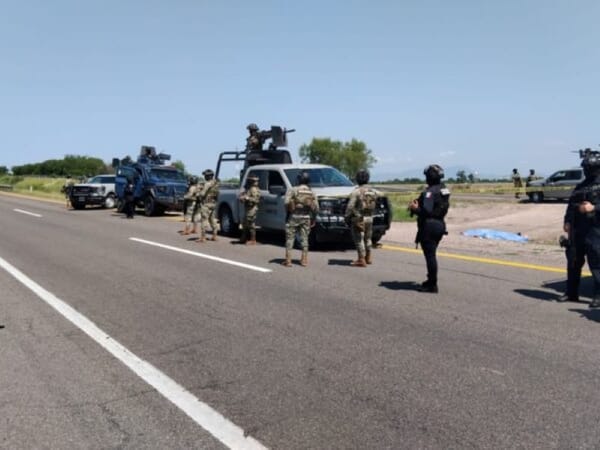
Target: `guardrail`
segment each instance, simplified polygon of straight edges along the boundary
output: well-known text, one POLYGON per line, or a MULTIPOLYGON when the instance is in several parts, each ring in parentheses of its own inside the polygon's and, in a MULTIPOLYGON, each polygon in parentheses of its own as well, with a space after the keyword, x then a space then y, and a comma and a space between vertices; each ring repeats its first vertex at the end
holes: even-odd
POLYGON ((0 191, 11 191, 13 190, 13 186, 12 185, 4 184, 0 184, 0 191))

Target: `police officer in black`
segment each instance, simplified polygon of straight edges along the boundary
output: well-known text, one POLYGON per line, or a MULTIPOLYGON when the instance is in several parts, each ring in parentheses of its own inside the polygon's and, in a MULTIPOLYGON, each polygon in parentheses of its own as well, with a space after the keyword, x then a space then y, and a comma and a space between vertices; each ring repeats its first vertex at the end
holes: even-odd
POLYGON ((570 197, 564 218, 564 230, 569 237, 566 247, 567 265, 567 292, 559 298, 559 302, 571 301, 575 302, 579 301, 579 288, 582 268, 586 258, 593 278, 594 292, 590 308, 600 307, 600 152, 586 149, 579 152, 582 159, 581 165, 585 176, 584 181, 577 185, 570 197))
POLYGON ((418 229, 415 241, 416 245, 420 243, 426 260, 427 270, 427 280, 420 285, 418 290, 422 292, 438 293, 437 276, 438 270, 436 252, 439 243, 446 232, 446 226, 444 220, 449 208, 450 190, 440 181, 444 176, 443 168, 435 163, 425 168, 424 173, 427 183, 427 187, 418 198, 409 203, 408 207, 412 215, 417 215, 417 223, 418 229))
POLYGON ((124 211, 128 219, 133 219, 134 215, 135 207, 135 202, 134 195, 135 187, 131 178, 128 178, 126 183, 124 187, 124 211))

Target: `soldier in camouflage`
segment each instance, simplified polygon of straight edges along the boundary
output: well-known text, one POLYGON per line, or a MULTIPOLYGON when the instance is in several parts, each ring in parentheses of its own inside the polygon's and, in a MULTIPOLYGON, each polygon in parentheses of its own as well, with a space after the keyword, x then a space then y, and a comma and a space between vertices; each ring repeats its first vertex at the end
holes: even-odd
POLYGON ((198 182, 198 177, 190 177, 188 189, 184 197, 185 210, 184 211, 184 228, 181 232, 182 235, 197 234, 197 224, 196 220, 197 212, 197 197, 200 186, 198 182))
POLYGON ((217 241, 218 223, 215 214, 216 203, 219 192, 219 183, 214 177, 214 173, 210 168, 202 172, 205 179, 205 182, 197 197, 200 204, 201 217, 200 234, 198 242, 206 242, 206 233, 209 223, 212 231, 212 236, 209 240, 217 241))
POLYGON ((359 170, 356 175, 356 181, 358 185, 350 195, 345 214, 345 220, 351 230, 352 237, 358 252, 358 259, 352 262, 351 265, 357 267, 365 267, 369 264, 372 264, 372 237, 373 215, 376 208, 377 199, 380 194, 374 188, 367 184, 369 180, 369 172, 366 170, 359 170))
POLYGON ((242 191, 239 196, 239 200, 243 203, 245 215, 244 216, 242 234, 240 241, 240 243, 244 243, 247 245, 256 245, 256 217, 261 196, 261 193, 258 184, 259 178, 251 174, 247 179, 247 189, 242 191))
POLYGON ((308 246, 309 248, 308 236, 318 210, 318 204, 316 196, 308 185, 310 178, 308 172, 301 172, 298 177, 298 185, 287 191, 285 198, 285 203, 288 213, 288 218, 286 224, 286 248, 285 259, 282 264, 287 267, 291 267, 291 253, 295 239, 296 233, 300 234, 302 253, 300 264, 307 267, 308 246))
POLYGON ((72 178, 71 175, 67 175, 66 178, 65 182, 61 188, 61 192, 65 194, 66 206, 67 209, 71 206, 70 197, 71 192, 72 188, 75 184, 75 182, 72 178))
POLYGON ((247 127, 249 134, 247 138, 246 153, 261 151, 262 149, 263 142, 259 134, 259 127, 254 123, 250 123, 247 127))

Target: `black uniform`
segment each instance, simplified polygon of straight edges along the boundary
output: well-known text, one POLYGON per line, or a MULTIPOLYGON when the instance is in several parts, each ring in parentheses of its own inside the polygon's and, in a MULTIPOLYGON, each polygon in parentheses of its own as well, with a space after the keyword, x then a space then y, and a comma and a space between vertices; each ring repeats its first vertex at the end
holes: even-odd
POLYGON ((569 225, 570 229, 569 236, 569 244, 566 249, 567 265, 567 292, 559 301, 579 301, 579 289, 582 268, 587 257, 588 264, 593 277, 594 289, 594 295, 591 307, 600 307, 600 175, 590 175, 581 183, 577 185, 570 197, 564 218, 564 223, 569 225), (589 213, 583 213, 579 211, 579 206, 584 200, 594 204, 595 210, 589 213))
POLYGON ((134 196, 134 192, 135 188, 133 182, 127 182, 124 189, 124 201, 125 199, 124 211, 126 214, 127 218, 133 218, 134 216, 135 205, 134 196))
POLYGON ((450 191, 446 188, 444 184, 438 181, 438 183, 428 186, 426 190, 422 192, 418 200, 418 209, 413 211, 418 217, 417 222, 418 228, 416 244, 420 243, 426 260, 427 270, 427 279, 421 286, 422 290, 433 292, 437 292, 437 277, 438 269, 436 256, 436 252, 438 245, 442 238, 446 234, 446 226, 444 220, 449 208, 450 191))

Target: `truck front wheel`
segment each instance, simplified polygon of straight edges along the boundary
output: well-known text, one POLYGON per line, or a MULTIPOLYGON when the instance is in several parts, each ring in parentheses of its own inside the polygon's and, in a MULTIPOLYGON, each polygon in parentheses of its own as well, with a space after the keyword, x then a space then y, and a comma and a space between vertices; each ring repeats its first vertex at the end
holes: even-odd
POLYGON ((219 210, 219 218, 221 234, 232 237, 238 232, 238 225, 234 222, 232 212, 228 206, 222 206, 219 210))
POLYGON ((144 199, 144 210, 145 216, 149 217, 154 215, 155 214, 156 206, 154 198, 150 195, 147 195, 144 199))

